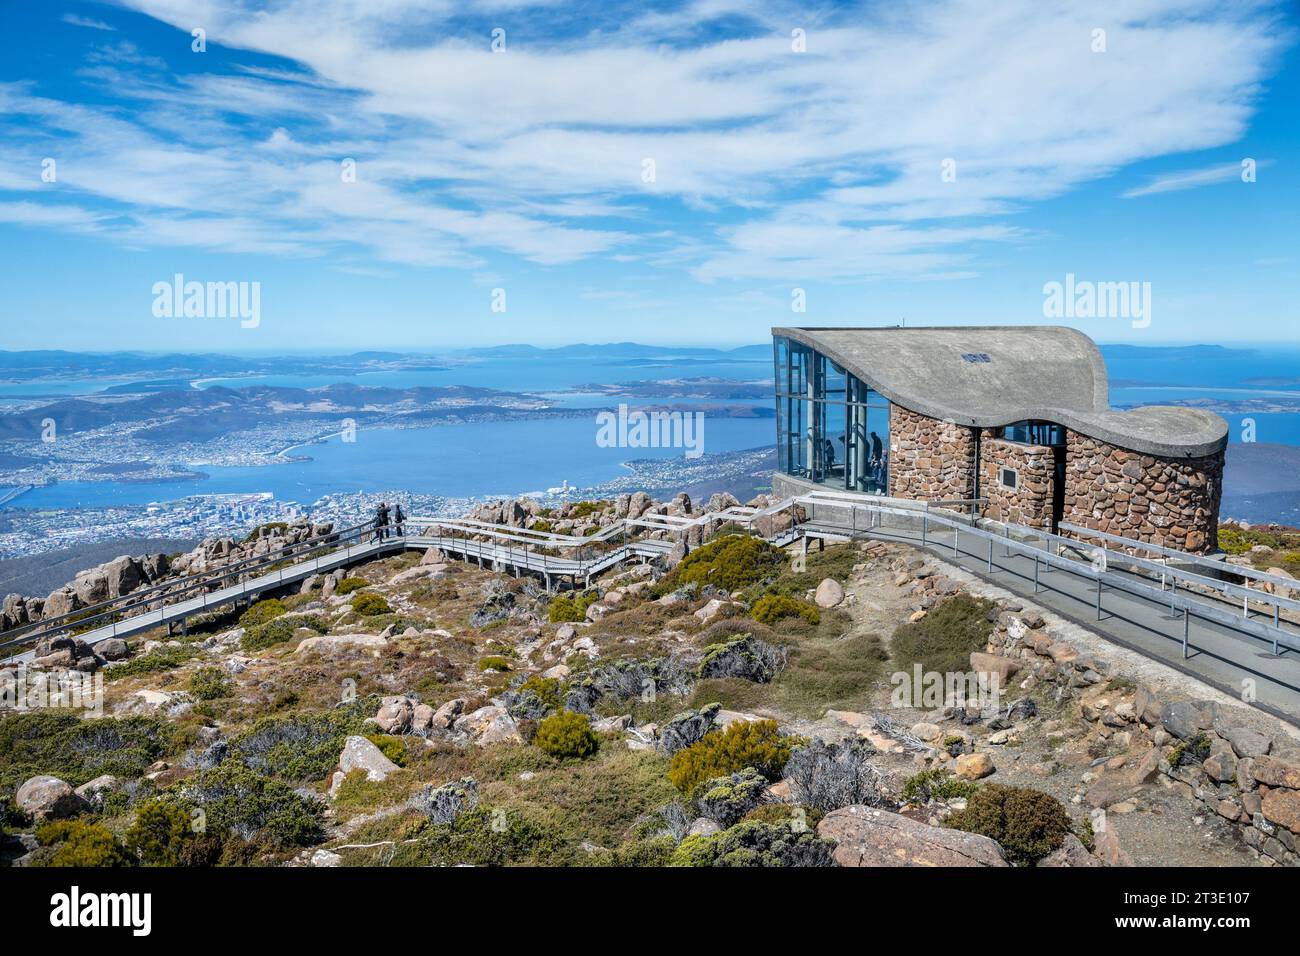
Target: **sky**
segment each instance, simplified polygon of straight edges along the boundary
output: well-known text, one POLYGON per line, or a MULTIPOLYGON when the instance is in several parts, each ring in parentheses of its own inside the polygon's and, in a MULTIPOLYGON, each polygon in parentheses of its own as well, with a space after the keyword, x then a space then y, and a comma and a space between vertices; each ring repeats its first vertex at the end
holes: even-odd
POLYGON ((728 346, 765 341, 773 325, 1069 324, 1106 343, 1293 342, 1300 340, 1297 12, 1291 3, 1202 0, 968 0, 848 4, 721 0, 669 3, 364 0, 9 0, 0 7, 0 349, 129 349, 251 352, 619 341, 728 346), (158 314, 158 284, 256 283, 258 318, 158 314), (1047 289, 1077 283, 1124 283, 1133 300, 1120 314, 1052 313, 1047 289))

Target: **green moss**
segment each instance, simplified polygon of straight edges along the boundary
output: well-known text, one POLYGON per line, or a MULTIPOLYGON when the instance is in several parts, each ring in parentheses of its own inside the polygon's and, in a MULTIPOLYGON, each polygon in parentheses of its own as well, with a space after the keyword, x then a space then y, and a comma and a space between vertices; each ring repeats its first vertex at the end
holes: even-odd
POLYGON ((561 711, 542 720, 539 724, 532 743, 555 758, 583 758, 593 755, 598 749, 598 742, 587 716, 570 711, 561 711))
POLYGON ((965 809, 951 813, 944 821, 945 826, 990 837, 1002 845, 1010 862, 1017 865, 1034 865, 1037 861, 1060 847, 1070 829, 1069 817, 1061 803, 1049 794, 1034 789, 985 784, 970 795, 965 809))
POLYGON ((916 664, 920 664, 923 670, 944 673, 965 673, 970 670, 970 653, 984 649, 994 625, 989 616, 994 607, 992 602, 961 594, 946 599, 919 621, 904 624, 895 631, 891 647, 894 664, 898 670, 910 673, 916 664))
POLYGON ((751 766, 770 781, 778 779, 798 739, 781 735, 776 722, 771 719, 751 722, 738 721, 721 730, 712 731, 699 741, 673 755, 669 771, 670 780, 683 793, 690 794, 701 784, 713 778, 729 775, 751 766))

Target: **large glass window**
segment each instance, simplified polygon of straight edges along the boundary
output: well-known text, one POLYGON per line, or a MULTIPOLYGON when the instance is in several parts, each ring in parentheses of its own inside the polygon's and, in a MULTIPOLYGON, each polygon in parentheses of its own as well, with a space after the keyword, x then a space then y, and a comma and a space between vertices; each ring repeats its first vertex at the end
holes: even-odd
POLYGON ((774 339, 778 465, 781 472, 832 487, 886 495, 888 487, 889 402, 856 377, 813 349, 780 336, 774 339))

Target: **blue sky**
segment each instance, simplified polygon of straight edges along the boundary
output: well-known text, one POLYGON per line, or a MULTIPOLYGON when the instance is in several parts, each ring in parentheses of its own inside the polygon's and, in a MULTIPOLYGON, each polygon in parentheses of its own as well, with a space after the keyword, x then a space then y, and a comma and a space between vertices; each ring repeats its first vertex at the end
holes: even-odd
POLYGON ((637 341, 728 346, 765 340, 771 325, 1042 324, 1045 282, 1150 282, 1152 323, 1141 329, 1122 317, 1071 321, 1101 342, 1295 342, 1300 294, 1296 15, 1291 4, 1197 0, 905 2, 809 5, 725 0, 663 4, 376 0, 127 0, 101 3, 20 0, 0 5, 0 312, 5 348, 236 350, 431 348, 509 342, 637 341), (154 317, 152 286, 179 273, 191 280, 260 282, 261 323, 154 317), (807 312, 791 312, 792 289, 805 290, 807 312), (1256 161, 1256 182, 1242 182, 1242 160, 1256 161), (356 160, 356 182, 343 182, 341 162, 356 160), (492 311, 493 290, 505 289, 506 312, 492 311), (192 51, 194 28, 205 30, 206 51, 192 51), (42 182, 43 160, 55 160, 55 182, 42 182))

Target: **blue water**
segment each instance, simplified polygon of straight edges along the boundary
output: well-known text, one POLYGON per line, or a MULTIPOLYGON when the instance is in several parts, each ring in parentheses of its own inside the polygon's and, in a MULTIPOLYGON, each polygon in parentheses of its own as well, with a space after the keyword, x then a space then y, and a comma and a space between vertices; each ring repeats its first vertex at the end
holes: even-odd
MULTIPOLYGON (((568 481, 571 486, 584 487, 605 482, 627 472, 621 463, 633 459, 681 458, 683 449, 603 448, 596 445, 597 424, 593 418, 478 423, 403 430, 360 430, 352 444, 337 439, 296 449, 295 454, 309 455, 313 460, 262 467, 201 467, 210 478, 150 483, 67 482, 33 490, 15 500, 11 507, 55 509, 145 504, 198 494, 271 492, 279 499, 311 503, 326 494, 365 491, 399 490, 450 497, 504 496, 543 490, 568 481)), ((774 439, 774 420, 705 417, 703 451, 709 454, 771 445, 774 439)))
MULTIPOLYGON (((582 488, 618 477, 626 459, 679 456, 682 450, 597 448, 595 418, 498 422, 395 431, 362 431, 351 445, 336 440, 295 450, 313 460, 258 468, 199 467, 209 479, 150 483, 64 483, 21 495, 9 507, 87 507, 171 500, 193 494, 271 491, 278 498, 309 503, 328 493, 399 489, 451 497, 516 494, 568 483, 582 488)), ((397 387, 459 384, 543 395, 556 404, 573 407, 610 406, 609 396, 573 390, 585 384, 706 377, 748 382, 771 380, 768 360, 675 361, 667 359, 595 361, 571 356, 475 360, 444 369, 409 369, 345 375, 275 375, 207 380, 201 385, 316 387, 336 382, 397 387)), ((1300 348, 1275 348, 1199 353, 1154 349, 1134 353, 1103 348, 1112 386, 1110 398, 1113 405, 1159 404, 1181 399, 1266 400, 1300 396, 1300 348)), ((709 419, 705 422, 705 452, 718 452, 772 445, 775 427, 772 419, 709 419)), ((1231 441, 1241 441, 1244 417, 1255 420, 1255 441, 1300 445, 1300 412, 1228 414, 1231 441)), ((120 383, 116 379, 0 387, 0 397, 17 394, 86 394, 120 383)), ((771 407, 766 400, 724 400, 731 404, 771 407)), ((631 406, 657 400, 627 399, 631 406)))

